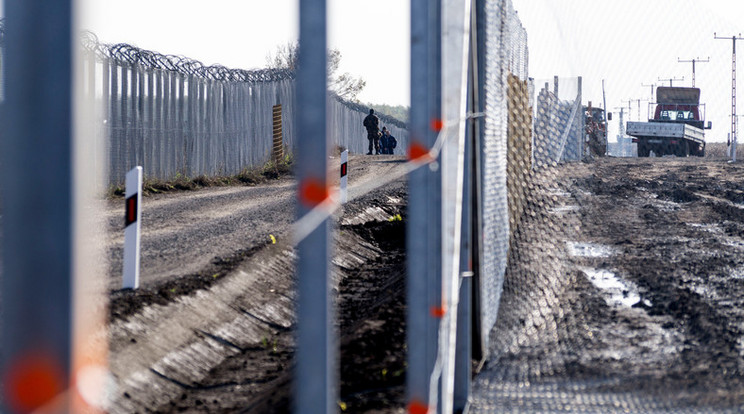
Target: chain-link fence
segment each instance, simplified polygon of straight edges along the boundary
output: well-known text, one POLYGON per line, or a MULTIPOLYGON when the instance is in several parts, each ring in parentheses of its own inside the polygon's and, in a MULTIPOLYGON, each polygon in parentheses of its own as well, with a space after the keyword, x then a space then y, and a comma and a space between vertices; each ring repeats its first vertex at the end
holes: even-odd
POLYGON ((488 349, 488 333, 496 321, 507 258, 509 239, 508 193, 507 188, 507 132, 508 118, 507 103, 508 75, 512 74, 521 80, 527 80, 527 33, 522 26, 510 1, 499 0, 479 3, 478 18, 478 34, 481 41, 479 55, 480 102, 484 117, 482 121, 483 134, 480 139, 482 194, 482 217, 480 267, 478 286, 482 307, 479 317, 483 346, 488 349))
MULTIPOLYGON (((486 0, 481 3, 479 47, 484 49, 480 75, 484 133, 482 137, 482 247, 479 273, 480 315, 485 361, 473 384, 471 412, 506 413, 634 413, 741 412, 744 405, 741 294, 741 186, 738 181, 739 171, 684 157, 668 157, 652 163, 603 157, 590 148, 585 123, 589 107, 582 104, 582 78, 529 79, 513 56, 527 55, 518 16, 509 0, 486 0)), ((620 138, 610 137, 607 154, 617 157, 635 157, 635 146, 620 128, 620 138)), ((621 113, 612 122, 624 123, 628 118, 621 113)))
POLYGON ((537 166, 546 166, 552 163, 567 161, 579 161, 582 157, 584 146, 583 137, 584 123, 584 113, 582 109, 581 78, 563 79, 556 77, 550 82, 546 81, 535 81, 534 118, 535 149, 534 156, 537 166))
MULTIPOLYGON (((241 70, 215 66, 205 66, 198 61, 180 56, 164 55, 125 44, 107 45, 99 43, 93 34, 86 33, 83 39, 84 53, 84 83, 88 97, 97 100, 97 150, 105 154, 109 184, 120 183, 127 171, 137 165, 144 166, 145 177, 166 180, 181 176, 191 177, 235 174, 246 168, 261 166, 272 159, 274 118, 273 107, 281 104, 281 129, 284 148, 292 152, 302 134, 294 125, 295 106, 294 73, 283 69, 241 70)), ((351 152, 360 153, 366 150, 367 142, 362 120, 369 109, 329 94, 329 138, 333 144, 348 148, 351 152)), ((383 115, 380 120, 398 140, 398 152, 407 147, 407 130, 404 123, 383 115)))

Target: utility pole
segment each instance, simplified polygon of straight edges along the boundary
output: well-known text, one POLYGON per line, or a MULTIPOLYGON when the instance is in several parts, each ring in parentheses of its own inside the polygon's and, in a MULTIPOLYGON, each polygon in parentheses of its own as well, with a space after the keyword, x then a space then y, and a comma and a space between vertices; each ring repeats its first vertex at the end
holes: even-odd
POLYGON ((650 87, 651 92, 651 96, 650 101, 653 102, 654 98, 654 88, 658 85, 651 83, 653 84, 643 84, 640 86, 646 87, 650 87))
POLYGON ((673 82, 676 81, 682 81, 684 80, 684 76, 681 78, 658 78, 658 81, 661 82, 669 81, 669 86, 672 87, 673 87, 673 82))
POLYGON ((706 60, 701 60, 700 58, 696 58, 689 60, 680 60, 680 58, 678 58, 678 63, 692 63, 692 87, 695 87, 695 66, 696 62, 702 63, 706 63, 709 62, 709 58, 706 58, 706 60))
POLYGON ((740 32, 738 36, 724 37, 718 37, 714 31, 714 39, 732 39, 732 101, 731 124, 731 139, 733 146, 732 157, 732 161, 736 163, 737 128, 736 117, 737 117, 736 112, 736 41, 744 39, 740 32))
POLYGON ((624 122, 624 112, 625 108, 623 107, 616 107, 613 109, 621 111, 620 112, 619 119, 619 131, 618 133, 619 137, 625 137, 625 126, 623 120, 624 122))
POLYGON ((629 156, 630 150, 626 147, 627 145, 626 140, 624 118, 624 107, 617 107, 613 108, 620 111, 619 118, 618 117, 619 123, 619 128, 618 135, 616 139, 619 147, 620 156, 629 156))
POLYGON ((640 116, 641 112, 641 108, 640 106, 641 102, 649 102, 649 100, 647 99, 639 99, 641 98, 637 99, 638 110, 638 114, 637 117, 639 122, 641 121, 640 116))
POLYGON ((628 116, 629 121, 631 119, 632 107, 631 108, 632 103, 636 100, 632 99, 630 99, 621 101, 623 104, 627 103, 628 115, 628 116))

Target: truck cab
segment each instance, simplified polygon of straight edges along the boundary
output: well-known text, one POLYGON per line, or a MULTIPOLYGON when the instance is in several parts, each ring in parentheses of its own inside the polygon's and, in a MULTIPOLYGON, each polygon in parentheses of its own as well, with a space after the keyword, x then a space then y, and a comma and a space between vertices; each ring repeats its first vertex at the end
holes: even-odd
POLYGON ((706 129, 704 125, 704 120, 701 115, 699 99, 700 95, 700 89, 696 88, 676 87, 657 87, 657 101, 653 118, 649 119, 650 122, 667 122, 684 123, 702 129, 706 129))
POLYGON ((649 118, 647 122, 628 122, 626 130, 628 135, 634 136, 633 142, 637 143, 638 157, 648 157, 652 153, 657 156, 672 155, 680 157, 686 157, 690 155, 704 156, 705 149, 704 130, 711 127, 710 123, 705 127, 704 106, 699 103, 700 89, 685 87, 657 87, 657 102, 653 104, 653 117, 649 118))

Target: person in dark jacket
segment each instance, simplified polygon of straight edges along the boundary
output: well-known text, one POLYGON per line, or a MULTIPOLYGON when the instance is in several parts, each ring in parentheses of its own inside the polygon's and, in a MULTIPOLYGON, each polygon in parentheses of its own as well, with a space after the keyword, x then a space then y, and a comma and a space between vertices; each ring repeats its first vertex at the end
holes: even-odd
POLYGON ((379 118, 374 114, 374 110, 370 108, 369 114, 365 117, 363 121, 363 126, 367 129, 369 143, 369 147, 367 155, 372 155, 372 150, 374 146, 376 155, 380 153, 380 148, 379 141, 381 134, 379 128, 379 118))
POLYGON ((394 149, 397 145, 397 140, 391 135, 389 130, 385 126, 382 129, 382 135, 380 139, 380 143, 382 154, 394 154, 394 149))

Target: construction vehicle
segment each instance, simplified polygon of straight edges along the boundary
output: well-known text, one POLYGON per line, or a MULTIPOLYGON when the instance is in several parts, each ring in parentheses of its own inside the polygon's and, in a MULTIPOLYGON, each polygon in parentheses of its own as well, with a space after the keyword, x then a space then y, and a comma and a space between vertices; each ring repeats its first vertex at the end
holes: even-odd
POLYGON ((634 137, 632 141, 637 144, 637 151, 638 157, 647 157, 653 154, 657 156, 674 155, 681 157, 686 157, 690 155, 704 157, 705 149, 704 129, 711 129, 711 121, 705 126, 704 111, 704 105, 699 104, 700 89, 687 87, 667 87, 659 86, 657 90, 657 102, 649 105, 649 114, 653 108, 653 118, 649 118, 647 122, 627 122, 626 134, 634 137))
MULTIPOLYGON (((584 112, 584 122, 586 135, 586 139, 589 151, 592 156, 605 157, 607 150, 607 122, 603 108, 594 108, 590 100, 587 106, 583 106, 584 112)), ((609 115, 611 120, 611 112, 609 115)))

